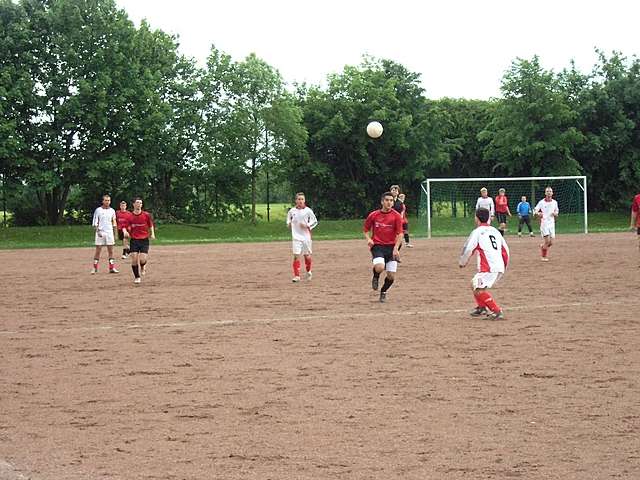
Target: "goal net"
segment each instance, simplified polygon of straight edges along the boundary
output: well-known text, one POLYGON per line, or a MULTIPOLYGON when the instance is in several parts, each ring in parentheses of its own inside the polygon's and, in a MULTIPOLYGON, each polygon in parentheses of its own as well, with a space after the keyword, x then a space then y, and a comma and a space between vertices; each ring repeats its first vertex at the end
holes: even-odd
MULTIPOLYGON (((556 222, 556 231, 562 233, 587 233, 587 197, 585 176, 564 176, 557 177, 477 178, 428 179, 422 183, 419 210, 420 223, 426 228, 427 236, 466 235, 470 232, 474 225, 473 221, 476 202, 482 187, 486 187, 490 197, 495 198, 500 188, 505 188, 512 217, 508 218, 507 234, 517 233, 518 219, 516 208, 524 195, 533 209, 539 200, 544 198, 544 191, 547 186, 553 187, 554 197, 558 202, 560 214, 556 222)), ((535 233, 539 234, 539 222, 532 216, 531 223, 535 233)))

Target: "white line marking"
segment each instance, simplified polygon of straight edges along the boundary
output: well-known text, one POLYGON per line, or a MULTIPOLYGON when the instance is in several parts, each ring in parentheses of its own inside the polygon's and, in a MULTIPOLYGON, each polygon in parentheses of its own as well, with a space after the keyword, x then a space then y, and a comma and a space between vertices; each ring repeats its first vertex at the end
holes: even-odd
MULTIPOLYGON (((374 312, 361 312, 328 314, 290 317, 278 317, 231 320, 217 320, 138 324, 125 324, 103 325, 54 329, 38 329, 18 331, 14 330, 8 330, 0 331, 0 335, 27 335, 33 333, 41 333, 52 334, 78 332, 145 329, 183 328, 208 326, 221 327, 226 326, 260 324, 267 324, 294 321, 312 321, 316 320, 390 316, 392 317, 405 316, 405 317, 422 315, 430 317, 451 314, 467 313, 469 308, 462 309, 444 309, 405 311, 389 311, 381 310, 374 312)), ((581 308, 611 305, 633 307, 639 307, 640 303, 608 301, 610 302, 574 302, 559 304, 504 306, 505 312, 515 311, 561 309, 572 307, 581 308)))

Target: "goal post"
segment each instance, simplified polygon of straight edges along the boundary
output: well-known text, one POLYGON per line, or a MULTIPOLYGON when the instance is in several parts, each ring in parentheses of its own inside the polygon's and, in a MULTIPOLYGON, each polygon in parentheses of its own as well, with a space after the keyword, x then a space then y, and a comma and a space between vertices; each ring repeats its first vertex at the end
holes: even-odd
MULTIPOLYGON (((549 186, 554 189, 554 197, 558 202, 560 213, 556 226, 557 231, 563 233, 588 233, 587 194, 587 176, 552 176, 546 177, 461 178, 433 178, 425 180, 421 185, 419 215, 422 224, 426 226, 427 237, 453 235, 467 235, 472 228, 476 202, 481 188, 486 187, 490 197, 496 197, 500 188, 505 188, 512 217, 509 219, 507 232, 512 234, 517 231, 518 220, 516 208, 524 195, 533 209, 539 200, 544 198, 544 189, 549 186)), ((538 234, 538 221, 532 221, 533 228, 538 234)))

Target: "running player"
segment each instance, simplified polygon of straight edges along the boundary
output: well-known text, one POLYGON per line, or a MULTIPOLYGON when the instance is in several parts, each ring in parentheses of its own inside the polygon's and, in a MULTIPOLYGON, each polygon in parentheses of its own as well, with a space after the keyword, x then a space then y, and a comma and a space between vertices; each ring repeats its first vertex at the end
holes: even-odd
POLYGON ((506 230, 507 220, 507 216, 511 217, 511 213, 508 204, 508 199, 505 193, 505 189, 500 187, 498 195, 495 198, 495 207, 496 217, 499 223, 499 227, 498 229, 503 236, 504 236, 506 230))
POLYGON ((630 230, 636 230, 638 237, 638 246, 640 250, 640 193, 634 197, 631 208, 630 230))
POLYGON ((475 209, 477 210, 481 208, 487 209, 490 213, 490 217, 489 224, 491 220, 495 215, 495 208, 493 199, 490 197, 488 197, 488 191, 486 187, 481 187, 480 192, 481 196, 477 200, 475 209))
POLYGON ((387 292, 394 282, 399 259, 399 249, 403 239, 402 216, 393 208, 394 198, 392 192, 385 192, 381 198, 381 208, 370 213, 364 223, 363 231, 373 259, 373 267, 372 288, 377 291, 379 286, 379 279, 382 272, 386 271, 384 283, 380 290, 379 301, 385 303, 387 292))
POLYGON ((103 246, 107 246, 108 253, 109 273, 120 273, 116 268, 114 256, 114 249, 115 241, 114 228, 117 226, 116 221, 116 215, 114 209, 110 207, 111 199, 110 195, 103 195, 102 200, 102 205, 95 210, 93 216, 92 225, 95 231, 95 250, 91 274, 96 274, 98 271, 98 266, 101 253, 103 246))
POLYGON ((141 198, 135 197, 133 204, 133 211, 127 224, 123 229, 124 237, 130 238, 130 253, 132 270, 134 275, 134 283, 138 284, 141 283, 141 274, 145 276, 150 243, 149 239, 155 240, 155 235, 153 219, 150 213, 142 210, 143 202, 141 198))
POLYGON ((286 223, 291 230, 292 234, 293 270, 293 276, 292 281, 296 283, 300 281, 301 255, 304 257, 306 274, 306 279, 311 281, 312 275, 312 237, 311 230, 316 227, 318 223, 315 215, 311 208, 307 207, 304 193, 300 192, 296 194, 295 203, 295 207, 291 208, 288 213, 286 223))
POLYGON ((521 199, 516 208, 517 213, 518 217, 518 236, 521 237, 522 231, 522 225, 525 224, 528 226, 529 234, 532 238, 534 236, 533 231, 531 225, 530 216, 532 212, 531 205, 527 200, 527 196, 522 196, 521 199))
POLYGON ((488 290, 495 285, 505 272, 509 259, 509 250, 505 240, 498 230, 488 224, 490 214, 487 209, 481 208, 476 211, 475 219, 476 227, 465 242, 459 261, 460 268, 465 267, 473 254, 478 251, 477 264, 478 271, 472 280, 472 286, 477 307, 469 313, 474 317, 486 315, 490 320, 499 320, 504 318, 502 310, 497 304, 488 290))
POLYGON ((127 225, 130 219, 131 213, 127 209, 127 204, 124 200, 120 202, 118 211, 116 211, 117 229, 118 239, 122 242, 123 246, 122 259, 126 259, 128 257, 130 249, 129 248, 129 239, 124 236, 123 228, 127 225))
POLYGON ((402 210, 401 214, 403 221, 403 231, 404 241, 407 248, 413 248, 413 246, 410 242, 407 210, 405 202, 405 198, 406 198, 404 193, 400 193, 398 196, 398 200, 402 203, 402 210))
POLYGON ((549 261, 548 255, 548 251, 552 244, 555 237, 555 220, 559 213, 558 205, 557 201, 553 199, 553 191, 551 187, 547 187, 545 190, 545 198, 540 200, 534 209, 534 214, 540 216, 540 229, 543 242, 540 246, 541 252, 541 261, 549 261))

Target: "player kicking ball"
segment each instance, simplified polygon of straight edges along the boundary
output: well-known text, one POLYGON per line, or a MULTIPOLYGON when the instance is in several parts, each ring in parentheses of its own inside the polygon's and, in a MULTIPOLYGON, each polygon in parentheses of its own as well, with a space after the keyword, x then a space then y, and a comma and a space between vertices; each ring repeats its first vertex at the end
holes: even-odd
POLYGON ((312 240, 311 230, 316 227, 318 223, 315 215, 311 208, 307 207, 304 193, 300 192, 296 194, 295 203, 295 207, 291 208, 288 213, 286 222, 292 233, 293 271, 293 276, 292 281, 295 283, 300 282, 301 257, 304 257, 306 274, 306 279, 311 281, 312 275, 312 240))
POLYGON ((384 283, 380 290, 379 301, 385 303, 387 292, 394 282, 399 259, 399 249, 403 238, 402 217, 394 208, 394 195, 390 192, 385 192, 381 198, 381 208, 370 213, 364 223, 363 232, 372 256, 373 269, 372 286, 373 290, 378 291, 381 272, 386 271, 384 283))
POLYGON ((478 252, 477 263, 478 273, 472 278, 472 286, 476 304, 476 308, 470 312, 471 316, 478 317, 486 315, 489 320, 500 320, 504 318, 502 310, 494 300, 488 289, 492 288, 505 272, 509 259, 509 250, 505 240, 498 230, 489 225, 490 213, 487 209, 481 208, 476 211, 475 221, 476 227, 465 242, 459 261, 460 268, 464 268, 474 253, 478 252))

